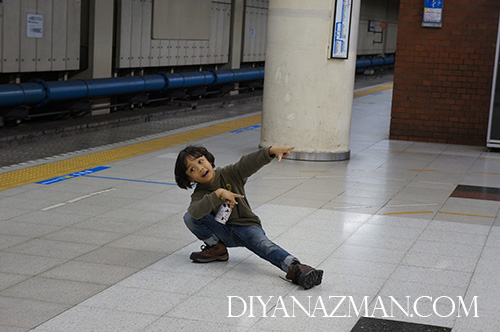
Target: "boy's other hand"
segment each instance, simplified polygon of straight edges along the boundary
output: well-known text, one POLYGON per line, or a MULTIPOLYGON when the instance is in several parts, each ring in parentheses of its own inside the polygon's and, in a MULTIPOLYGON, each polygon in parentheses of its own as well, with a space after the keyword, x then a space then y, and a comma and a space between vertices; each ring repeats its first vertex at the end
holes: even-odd
POLYGON ((274 155, 278 158, 278 162, 281 162, 282 158, 285 158, 289 156, 291 151, 295 149, 295 147, 279 146, 272 146, 269 150, 270 155, 274 155))
POLYGON ((222 188, 220 188, 216 190, 217 197, 218 196, 221 200, 228 201, 230 204, 231 208, 233 208, 235 204, 238 204, 236 200, 236 198, 243 198, 244 196, 239 194, 233 193, 232 192, 222 188))

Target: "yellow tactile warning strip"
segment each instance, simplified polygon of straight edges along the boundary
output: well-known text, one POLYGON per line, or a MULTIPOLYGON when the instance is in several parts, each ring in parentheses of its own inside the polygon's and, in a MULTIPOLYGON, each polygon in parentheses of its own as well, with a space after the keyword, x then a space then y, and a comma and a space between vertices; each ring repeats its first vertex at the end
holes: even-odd
POLYGON ((164 137, 144 142, 107 150, 56 162, 0 174, 0 190, 3 190, 30 183, 41 181, 46 179, 60 176, 120 160, 179 145, 211 136, 224 133, 258 124, 261 122, 261 114, 231 121, 164 137))
POLYGON ((364 96, 369 95, 387 90, 393 88, 393 83, 387 83, 389 84, 385 84, 381 85, 371 88, 354 92, 354 98, 358 98, 364 96))
MULTIPOLYGON (((60 176, 80 171, 116 161, 175 146, 202 139, 208 137, 259 124, 261 123, 261 115, 257 115, 244 118, 189 131, 184 133, 176 134, 144 142, 107 150, 65 160, 19 170, 0 174, 0 190, 3 190, 60 176)), ((359 91, 354 93, 354 99, 371 94, 377 93, 385 90, 392 89, 393 85, 390 83, 359 91)))

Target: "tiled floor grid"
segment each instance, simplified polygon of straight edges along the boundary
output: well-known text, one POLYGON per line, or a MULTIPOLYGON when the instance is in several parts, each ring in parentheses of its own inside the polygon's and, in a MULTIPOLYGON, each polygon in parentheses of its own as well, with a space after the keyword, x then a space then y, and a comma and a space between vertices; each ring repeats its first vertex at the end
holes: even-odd
MULTIPOLYGON (((282 279, 285 273, 242 248, 230 248, 230 261, 205 264, 190 263, 189 254, 200 246, 181 221, 191 194, 173 185, 173 166, 177 153, 184 145, 102 165, 111 167, 89 176, 81 176, 49 185, 29 184, 0 192, 0 330, 8 332, 131 331, 414 331, 495 332, 500 324, 498 313, 500 293, 500 217, 496 191, 485 191, 489 194, 481 198, 455 194, 461 192, 475 193, 474 187, 500 188, 500 155, 477 147, 387 140, 392 92, 388 90, 354 99, 350 160, 341 162, 273 161, 248 180, 247 196, 260 218, 269 237, 306 263, 324 269, 322 285, 306 291, 282 279)), ((253 151, 259 144, 260 126, 195 141, 213 153, 219 166, 237 161, 241 155, 253 151)))

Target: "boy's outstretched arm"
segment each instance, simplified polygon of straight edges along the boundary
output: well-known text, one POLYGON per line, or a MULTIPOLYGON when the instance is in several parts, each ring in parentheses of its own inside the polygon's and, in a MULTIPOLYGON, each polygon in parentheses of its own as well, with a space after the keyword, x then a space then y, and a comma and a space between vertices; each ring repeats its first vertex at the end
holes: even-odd
POLYGON ((295 147, 279 146, 271 146, 269 150, 269 154, 271 155, 275 155, 278 159, 278 162, 281 162, 281 159, 289 156, 291 151, 295 149, 295 147))

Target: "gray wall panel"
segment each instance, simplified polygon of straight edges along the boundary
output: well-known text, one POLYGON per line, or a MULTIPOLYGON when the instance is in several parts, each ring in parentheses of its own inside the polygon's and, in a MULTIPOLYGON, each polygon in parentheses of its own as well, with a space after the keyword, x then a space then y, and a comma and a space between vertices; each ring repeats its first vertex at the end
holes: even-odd
POLYGON ((141 49, 142 45, 141 41, 142 35, 142 4, 140 0, 132 0, 132 11, 131 16, 132 20, 131 31, 131 38, 130 67, 133 68, 137 68, 141 66, 141 56, 142 52, 141 49))
POLYGON ((51 71, 52 67, 52 44, 53 40, 52 35, 52 0, 37 0, 37 13, 43 16, 43 38, 36 38, 36 71, 51 71))
POLYGON ((118 17, 119 35, 117 39, 117 66, 120 68, 130 68, 131 64, 131 42, 132 20, 132 0, 122 0, 118 2, 118 17))
MULTIPOLYGON (((0 33, 0 72, 2 72, 3 64, 3 33, 0 33)), ((4 15, 3 10, 3 6, 0 6, 0 29, 1 27, 3 32, 3 17, 4 15)))
POLYGON ((51 47, 52 58, 51 59, 51 69, 55 71, 62 71, 66 70, 66 66, 67 34, 68 31, 67 26, 68 10, 67 6, 69 1, 63 0, 53 0, 52 13, 53 20, 52 25, 52 35, 53 39, 51 47))
POLYGON ((141 3, 141 49, 141 67, 151 67, 151 36, 152 14, 152 0, 144 0, 141 3))
POLYGON ((66 70, 75 70, 80 69, 80 34, 81 26, 80 28, 81 20, 81 0, 72 0, 68 1, 67 8, 67 31, 66 54, 66 70))
MULTIPOLYGON (((20 17, 20 26, 16 27, 20 32, 20 62, 16 71, 25 72, 32 72, 36 71, 36 63, 37 59, 36 50, 36 38, 27 38, 27 26, 28 14, 37 14, 36 4, 36 0, 24 0, 20 2, 21 6, 20 17)), ((10 45, 10 43, 6 43, 6 45, 10 45)))

